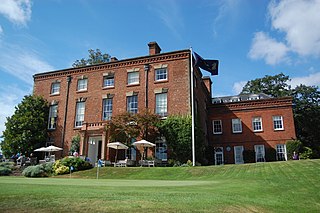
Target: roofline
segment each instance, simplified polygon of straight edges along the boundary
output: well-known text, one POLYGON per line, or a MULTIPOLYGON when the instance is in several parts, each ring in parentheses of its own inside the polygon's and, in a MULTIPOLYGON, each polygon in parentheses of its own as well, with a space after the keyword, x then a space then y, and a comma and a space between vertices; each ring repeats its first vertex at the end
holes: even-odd
POLYGON ((175 54, 179 53, 186 52, 190 53, 190 49, 182 49, 184 50, 180 50, 168 52, 153 55, 149 55, 132 58, 125 59, 103 63, 92 65, 77 67, 68 68, 64 69, 49 71, 47 72, 37 73, 33 75, 33 78, 36 78, 42 76, 53 74, 60 72, 65 72, 79 69, 88 68, 97 67, 105 65, 110 65, 124 62, 131 61, 139 60, 147 58, 157 57, 166 55, 175 54))

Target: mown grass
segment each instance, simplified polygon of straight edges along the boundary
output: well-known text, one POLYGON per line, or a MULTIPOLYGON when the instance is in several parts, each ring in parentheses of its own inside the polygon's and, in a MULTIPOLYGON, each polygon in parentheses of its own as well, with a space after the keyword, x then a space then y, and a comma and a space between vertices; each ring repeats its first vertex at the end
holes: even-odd
POLYGON ((99 180, 96 179, 96 169, 74 173, 70 179, 68 175, 57 178, 44 178, 0 177, 0 212, 135 212, 320 212, 320 160, 306 160, 304 161, 297 161, 236 165, 200 167, 183 167, 167 168, 163 167, 149 168, 114 168, 110 167, 102 168, 99 172, 99 180))

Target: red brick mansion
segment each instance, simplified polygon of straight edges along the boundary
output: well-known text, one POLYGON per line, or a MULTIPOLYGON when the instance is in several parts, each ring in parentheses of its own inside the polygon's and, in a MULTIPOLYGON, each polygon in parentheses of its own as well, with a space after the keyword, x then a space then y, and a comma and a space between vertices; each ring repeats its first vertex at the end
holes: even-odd
MULTIPOLYGON (((105 126, 113 116, 126 112, 135 113, 147 109, 164 118, 171 115, 191 115, 191 80, 194 79, 194 103, 204 136, 204 142, 211 151, 206 156, 209 162, 217 164, 232 163, 244 163, 244 154, 247 149, 254 152, 255 162, 266 161, 269 148, 275 149, 274 158, 278 160, 286 160, 286 151, 285 142, 296 137, 293 118, 291 98, 272 98, 262 94, 230 97, 212 98, 211 81, 209 77, 203 75, 198 68, 194 68, 194 77, 190 77, 191 64, 190 59, 191 53, 189 49, 163 53, 157 42, 149 42, 149 55, 121 60, 114 58, 109 62, 103 64, 45 72, 34 75, 34 94, 43 96, 50 104, 48 131, 49 135, 47 145, 52 144, 63 147, 64 151, 63 155, 67 155, 70 148, 72 138, 77 134, 81 134, 80 149, 80 155, 85 155, 92 159, 100 158, 109 160, 111 156, 107 144, 109 143, 105 126)), ((164 162, 168 159, 166 142, 164 138, 152 142, 156 144, 155 156, 164 162)), ((136 157, 135 149, 128 149, 128 155, 133 161, 136 157)))

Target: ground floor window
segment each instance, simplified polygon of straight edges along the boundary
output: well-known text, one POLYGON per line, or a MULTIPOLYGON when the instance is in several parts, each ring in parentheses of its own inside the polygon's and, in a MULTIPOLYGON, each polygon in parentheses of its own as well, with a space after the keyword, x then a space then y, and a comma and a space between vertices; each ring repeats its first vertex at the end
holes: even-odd
POLYGON ((279 161, 285 161, 287 160, 286 145, 284 144, 277 144, 276 147, 276 159, 279 161))
POLYGON ((264 145, 256 145, 254 146, 255 150, 255 156, 256 162, 265 162, 265 152, 264 145))
POLYGON ((244 149, 243 146, 235 146, 234 148, 234 152, 235 164, 242 164, 244 163, 243 152, 244 149))
POLYGON ((215 165, 223 165, 224 163, 223 147, 217 147, 216 146, 214 155, 215 157, 215 165))
POLYGON ((163 161, 167 161, 167 144, 164 142, 156 142, 156 151, 155 156, 158 160, 159 159, 163 161))

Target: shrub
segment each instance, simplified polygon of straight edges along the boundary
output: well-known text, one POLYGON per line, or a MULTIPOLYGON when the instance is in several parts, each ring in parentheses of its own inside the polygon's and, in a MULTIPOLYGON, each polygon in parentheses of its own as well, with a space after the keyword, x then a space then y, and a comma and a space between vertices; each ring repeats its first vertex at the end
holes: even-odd
POLYGON ((293 158, 293 154, 294 152, 299 153, 301 150, 303 146, 301 141, 297 140, 291 140, 286 142, 287 155, 288 159, 292 159, 293 158))
POLYGON ((33 166, 29 166, 23 170, 22 175, 26 176, 27 177, 47 177, 51 175, 52 175, 52 171, 53 163, 44 163, 46 164, 42 164, 33 166))
POLYGON ((0 176, 8 175, 12 173, 12 171, 14 164, 13 162, 1 162, 0 165, 0 176))
POLYGON ((61 163, 61 160, 57 160, 57 162, 56 160, 53 166, 53 171, 55 175, 60 175, 64 174, 69 173, 69 167, 66 166, 61 163))
POLYGON ((8 175, 12 173, 12 170, 10 168, 4 167, 0 167, 0 176, 8 175))
POLYGON ((303 150, 299 157, 301 158, 299 159, 311 159, 313 156, 313 150, 311 148, 307 147, 303 147, 303 150))
POLYGON ((78 157, 72 158, 64 157, 66 158, 61 159, 61 164, 69 168, 72 166, 73 166, 75 172, 76 171, 85 170, 93 168, 92 167, 92 165, 88 162, 78 157))

